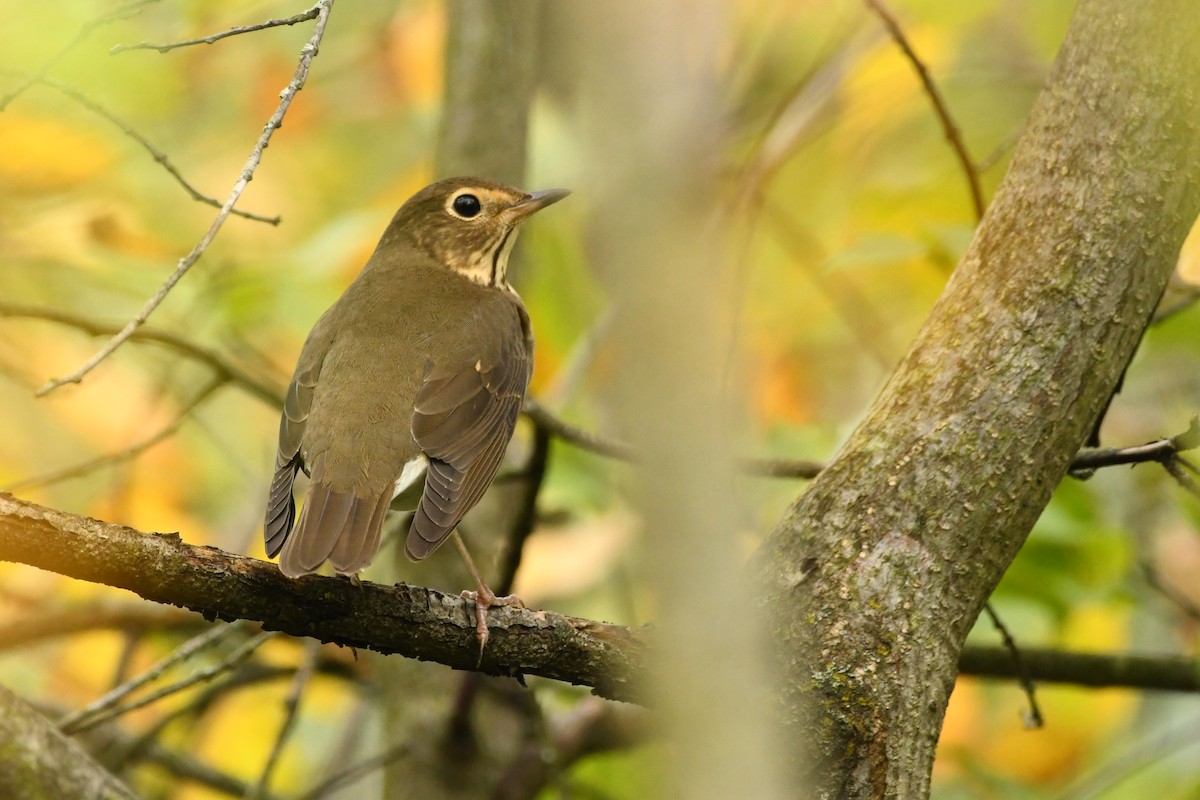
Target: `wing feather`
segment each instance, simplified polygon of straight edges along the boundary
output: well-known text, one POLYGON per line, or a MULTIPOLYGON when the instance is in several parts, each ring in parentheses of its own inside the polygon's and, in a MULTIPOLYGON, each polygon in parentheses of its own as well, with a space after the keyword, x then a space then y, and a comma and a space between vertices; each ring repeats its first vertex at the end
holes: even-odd
POLYGON ((406 553, 416 561, 430 554, 445 540, 469 510, 481 499, 497 472, 516 423, 531 371, 531 352, 522 308, 508 318, 514 328, 497 330, 490 355, 479 357, 473 353, 456 361, 430 365, 416 399, 412 423, 413 436, 429 460, 424 492, 412 523, 406 545, 406 553))

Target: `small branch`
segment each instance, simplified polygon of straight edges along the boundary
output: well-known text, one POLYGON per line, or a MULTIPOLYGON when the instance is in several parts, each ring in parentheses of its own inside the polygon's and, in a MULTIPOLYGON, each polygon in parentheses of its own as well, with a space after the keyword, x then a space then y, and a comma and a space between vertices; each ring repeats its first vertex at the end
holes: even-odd
MULTIPOLYGON (((194 200, 219 209, 222 204, 218 199, 203 194, 192 185, 174 165, 166 154, 130 125, 114 113, 79 90, 65 83, 43 77, 33 79, 34 83, 54 89, 70 98, 86 109, 110 122, 149 153, 154 160, 162 166, 187 193, 194 200)), ((230 213, 244 218, 277 226, 282 220, 278 214, 270 217, 234 208, 230 213)))
POLYGON ((1162 578, 1158 571, 1150 562, 1143 560, 1140 566, 1147 585, 1173 604, 1180 611, 1186 616, 1196 622, 1200 622, 1200 607, 1188 596, 1162 578))
POLYGON ((821 462, 806 460, 784 459, 746 459, 741 462, 742 470, 751 475, 763 477, 801 479, 814 479, 826 466, 821 462))
POLYGON ((922 61, 913 48, 896 19, 882 0, 865 0, 866 4, 877 14, 916 72, 942 124, 945 135, 956 155, 968 184, 977 221, 981 220, 986 208, 976 169, 968 153, 959 131, 950 114, 945 102, 922 61))
POLYGON ((622 460, 630 461, 636 459, 632 447, 625 443, 607 439, 599 435, 574 426, 562 420, 532 397, 527 397, 522 411, 535 425, 576 446, 593 453, 622 460))
MULTIPOLYGON (((260 380, 248 371, 234 365, 218 352, 194 343, 173 333, 156 328, 143 326, 135 331, 129 338, 133 341, 148 342, 162 345, 203 364, 212 369, 217 377, 230 381, 273 408, 281 408, 283 401, 282 387, 260 380)), ((56 310, 10 303, 0 301, 0 317, 47 321, 73 328, 92 336, 113 336, 121 331, 119 327, 102 323, 88 318, 56 310)))
POLYGON ((24 479, 0 488, 0 491, 14 492, 20 490, 50 485, 88 474, 101 468, 132 459, 175 434, 192 413, 224 383, 220 378, 212 381, 184 408, 180 412, 172 422, 154 434, 121 450, 90 459, 77 464, 48 472, 38 476, 24 479))
POLYGON ((533 445, 524 474, 525 490, 520 500, 520 505, 511 529, 507 537, 500 567, 500 575, 495 587, 496 594, 503 595, 511 593, 521 561, 525 542, 535 527, 537 515, 537 502, 547 471, 551 439, 551 432, 535 423, 533 445))
POLYGON ((0 99, 0 112, 4 111, 10 103, 47 75, 54 65, 85 40, 93 31, 102 26, 127 19, 140 13, 141 7, 158 0, 135 0, 108 13, 97 17, 83 24, 73 38, 61 49, 44 63, 40 69, 30 75, 20 84, 0 99))
POLYGON ((1162 462, 1162 466, 1177 482, 1183 488, 1200 499, 1200 485, 1188 472, 1195 474, 1200 474, 1196 467, 1180 456, 1176 455, 1173 459, 1162 462))
POLYGON ((1036 699, 1036 691, 1034 683, 1024 662, 1021 651, 1011 633, 998 615, 990 602, 984 604, 984 610, 990 619, 994 627, 1001 637, 1004 648, 1010 653, 1013 667, 1019 683, 1026 695, 1028 706, 1025 722, 1027 728, 1036 729, 1044 727, 1044 719, 1036 699))
MULTIPOLYGON (((1023 660, 1031 679, 1043 683, 1062 683, 1093 687, 1120 687, 1144 690, 1173 691, 1195 693, 1200 692, 1200 675, 1192 658, 1181 656, 1152 656, 1125 654, 1118 655, 1067 652, 1048 649, 1034 649, 1024 648, 1023 660)), ((1010 652, 1003 647, 963 647, 959 662, 960 675, 1012 679, 1019 678, 1010 652)))
POLYGON ((196 623, 196 617, 182 610, 172 608, 149 606, 143 603, 124 602, 118 605, 110 603, 99 603, 56 609, 43 613, 25 611, 15 620, 0 626, 0 651, 16 648, 58 637, 99 630, 141 631, 196 623))
POLYGON ((59 722, 59 728, 65 733, 70 734, 89 726, 79 726, 85 719, 103 713, 114 707, 127 696, 148 683, 156 679, 172 667, 186 660, 196 653, 214 644, 241 626, 230 625, 211 629, 190 639, 170 655, 162 659, 138 677, 117 687, 91 704, 68 715, 59 722))
POLYGON ((281 102, 264 127, 263 132, 254 146, 231 192, 208 230, 187 256, 180 260, 175 270, 142 309, 101 350, 78 369, 68 375, 54 379, 38 390, 37 396, 43 396, 66 384, 77 383, 132 336, 135 331, 144 324, 150 315, 163 301, 174 286, 201 257, 220 230, 235 204, 251 181, 274 131, 278 129, 297 92, 303 88, 313 59, 323 38, 332 0, 321 0, 314 6, 320 10, 312 36, 302 49, 299 64, 292 80, 280 94, 281 102))
POLYGON ((408 755, 412 748, 410 743, 404 742, 390 748, 379 754, 368 757, 350 766, 343 771, 332 776, 301 796, 298 800, 320 800, 335 791, 350 785, 399 759, 408 755))
POLYGON ((270 778, 289 738, 294 729, 298 713, 300 701, 309 682, 315 673, 320 654, 321 647, 320 643, 310 639, 305 642, 304 656, 300 667, 296 672, 284 704, 285 715, 268 758, 257 783, 245 795, 248 800, 261 800, 266 797, 269 789, 270 778))
POLYGON ((247 26, 236 26, 224 31, 204 37, 163 44, 155 44, 144 41, 140 43, 131 45, 119 44, 112 47, 108 53, 113 54, 135 50, 153 50, 163 53, 179 48, 201 44, 211 44, 228 37, 281 26, 290 26, 316 18, 321 11, 321 2, 306 11, 288 18, 270 20, 266 22, 247 26))
POLYGON ((148 706, 164 698, 211 679, 235 667, 247 658, 267 641, 275 636, 277 632, 263 631, 245 642, 220 661, 195 672, 188 677, 163 687, 139 699, 120 706, 114 706, 77 722, 69 728, 63 727, 64 733, 77 733, 131 712, 148 706))

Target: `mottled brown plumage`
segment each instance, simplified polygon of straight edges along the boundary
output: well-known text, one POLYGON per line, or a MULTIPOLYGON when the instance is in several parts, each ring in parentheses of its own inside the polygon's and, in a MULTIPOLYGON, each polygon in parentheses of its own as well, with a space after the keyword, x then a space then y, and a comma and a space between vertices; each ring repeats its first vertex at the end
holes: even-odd
POLYGON ((425 187, 398 210, 359 276, 315 325, 303 348, 286 398, 264 532, 268 556, 280 555, 280 570, 293 577, 315 572, 328 560, 336 573, 352 575, 365 568, 378 550, 383 519, 402 477, 420 480, 419 467, 426 464, 424 486, 405 548, 411 559, 425 558, 447 538, 492 482, 513 431, 532 368, 532 339, 525 307, 505 279, 507 259, 522 220, 564 196, 565 190, 530 193, 476 178, 454 178, 425 187), (311 478, 298 521, 292 492, 295 476, 302 468, 311 478))

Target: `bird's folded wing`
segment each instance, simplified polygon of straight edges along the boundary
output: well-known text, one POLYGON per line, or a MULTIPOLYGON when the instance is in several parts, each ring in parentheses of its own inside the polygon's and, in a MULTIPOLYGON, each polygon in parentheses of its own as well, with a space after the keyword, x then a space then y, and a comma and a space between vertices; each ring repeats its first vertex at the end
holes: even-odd
POLYGON ((433 551, 452 531, 466 513, 478 502, 495 476, 516 423, 530 375, 530 354, 523 336, 499 337, 491 356, 446 363, 430 363, 416 399, 412 423, 413 436, 429 460, 424 492, 410 530, 405 549, 410 558, 421 559, 433 551))
POLYGON ((264 529, 264 538, 268 557, 274 557, 280 550, 292 527, 295 516, 295 504, 292 492, 295 475, 303 466, 300 449, 321 365, 319 362, 306 368, 298 369, 288 389, 280 424, 274 476, 271 485, 264 529))

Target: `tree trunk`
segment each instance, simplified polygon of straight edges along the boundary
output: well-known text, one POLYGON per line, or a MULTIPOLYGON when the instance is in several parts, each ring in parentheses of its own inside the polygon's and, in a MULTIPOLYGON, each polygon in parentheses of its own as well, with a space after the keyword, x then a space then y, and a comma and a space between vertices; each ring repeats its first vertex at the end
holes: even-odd
POLYGON ((821 762, 809 775, 817 797, 926 797, 935 749, 964 638, 1091 429, 1143 332, 1200 205, 1200 105, 1196 83, 1200 18, 1190 0, 1082 0, 1009 172, 969 249, 902 364, 832 464, 794 505, 756 557, 784 673, 783 704, 800 740, 814 741, 821 762))

